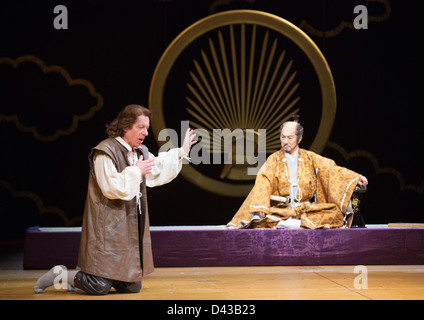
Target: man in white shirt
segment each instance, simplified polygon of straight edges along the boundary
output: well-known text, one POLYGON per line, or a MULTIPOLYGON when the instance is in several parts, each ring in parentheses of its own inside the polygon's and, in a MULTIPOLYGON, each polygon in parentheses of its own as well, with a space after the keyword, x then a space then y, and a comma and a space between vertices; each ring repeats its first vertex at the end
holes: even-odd
MULTIPOLYGON (((151 114, 150 110, 138 105, 129 105, 122 110, 114 121, 107 126, 108 139, 104 140, 94 147, 89 157, 90 172, 82 230, 77 270, 68 272, 67 276, 70 288, 79 288, 90 294, 107 294, 113 286, 118 292, 131 293, 140 292, 142 275, 150 274, 154 269, 153 264, 146 193, 146 186, 153 187, 168 183, 176 177, 182 168, 182 158, 188 155, 195 135, 191 129, 187 129, 182 147, 169 150, 154 157, 142 143, 148 135, 151 114)), ((39 294, 47 287, 52 285, 57 274, 54 273, 55 267, 37 280, 34 289, 39 294)))

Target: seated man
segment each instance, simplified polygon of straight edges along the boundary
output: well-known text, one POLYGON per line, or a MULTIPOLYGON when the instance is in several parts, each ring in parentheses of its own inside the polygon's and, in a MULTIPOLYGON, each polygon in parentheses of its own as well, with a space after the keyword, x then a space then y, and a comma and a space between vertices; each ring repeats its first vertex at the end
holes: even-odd
POLYGON ((356 186, 365 187, 368 183, 367 178, 346 168, 337 166, 333 160, 326 158, 307 150, 298 147, 303 135, 303 127, 296 120, 283 123, 280 128, 282 150, 272 154, 260 170, 256 178, 255 185, 234 217, 227 225, 228 228, 297 228, 301 227, 313 229, 319 228, 328 229, 326 228, 350 227, 353 215, 346 215, 351 196, 356 186), (280 197, 282 201, 273 201, 270 196, 274 199, 280 197))

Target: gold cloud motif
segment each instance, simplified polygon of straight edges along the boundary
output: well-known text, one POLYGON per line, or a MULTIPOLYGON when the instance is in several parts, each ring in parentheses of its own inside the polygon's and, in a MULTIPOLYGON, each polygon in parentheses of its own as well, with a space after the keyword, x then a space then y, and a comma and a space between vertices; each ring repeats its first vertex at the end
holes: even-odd
POLYGON ((35 204, 40 214, 54 214, 60 217, 61 220, 63 221, 65 226, 70 226, 79 221, 80 221, 82 216, 79 216, 72 219, 69 219, 66 214, 63 210, 57 207, 49 206, 45 206, 40 196, 33 192, 24 190, 18 190, 10 183, 4 180, 0 180, 0 187, 4 188, 4 189, 8 190, 15 199, 22 198, 27 198, 32 200, 35 204))
POLYGON ((76 131, 77 128, 80 121, 84 121, 90 119, 98 110, 102 108, 104 102, 103 98, 95 89, 92 83, 85 79, 73 79, 67 71, 63 67, 55 65, 51 66, 47 66, 42 60, 35 56, 29 55, 23 55, 14 60, 7 57, 0 57, 0 64, 8 64, 12 66, 16 69, 22 62, 31 62, 37 65, 41 69, 44 74, 55 72, 61 75, 66 81, 69 86, 75 86, 80 85, 86 87, 90 95, 96 99, 97 103, 89 109, 86 113, 78 115, 74 114, 72 117, 71 125, 65 129, 58 129, 53 134, 45 135, 40 133, 36 126, 27 126, 20 121, 18 114, 10 115, 0 114, 0 121, 12 122, 20 131, 32 133, 35 138, 43 142, 49 142, 57 139, 61 136, 70 134, 76 131))
POLYGON ((368 159, 372 164, 377 175, 382 174, 388 174, 392 175, 396 178, 399 183, 400 189, 402 191, 414 191, 420 194, 424 194, 424 178, 420 185, 407 184, 404 179, 401 173, 397 170, 393 168, 389 167, 381 167, 376 157, 371 153, 367 151, 363 150, 359 150, 348 152, 341 146, 333 142, 328 141, 326 146, 335 150, 341 154, 346 161, 352 159, 356 157, 364 157, 368 159))
MULTIPOLYGON (((302 30, 304 30, 309 33, 319 37, 331 37, 335 36, 339 34, 346 28, 351 29, 355 29, 353 23, 349 21, 342 20, 338 25, 338 26, 330 30, 320 30, 315 28, 309 24, 306 20, 302 20, 299 26, 302 30)), ((388 19, 391 13, 391 6, 388 0, 367 0, 368 3, 373 2, 377 2, 383 5, 385 9, 384 13, 378 16, 374 16, 368 15, 368 22, 381 22, 388 19)))
MULTIPOLYGON (((315 36, 328 38, 329 37, 333 37, 339 34, 346 28, 350 29, 354 29, 353 23, 349 21, 342 20, 335 28, 328 30, 321 30, 316 28, 309 24, 307 20, 303 19, 298 26, 301 29, 315 36)), ((384 21, 388 19, 391 13, 391 6, 388 0, 367 0, 368 3, 374 2, 383 5, 385 10, 383 14, 374 16, 369 14, 368 18, 368 22, 380 22, 384 21)), ((210 5, 209 10, 209 14, 215 13, 218 7, 228 5, 236 1, 234 0, 216 0, 210 5)), ((257 0, 245 0, 245 2, 252 5, 257 0)))

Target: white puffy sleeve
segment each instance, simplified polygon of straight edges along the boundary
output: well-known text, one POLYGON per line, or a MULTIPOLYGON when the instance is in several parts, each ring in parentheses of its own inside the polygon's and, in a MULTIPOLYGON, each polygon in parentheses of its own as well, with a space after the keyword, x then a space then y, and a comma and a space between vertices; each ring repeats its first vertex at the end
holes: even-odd
POLYGON ((94 169, 98 184, 104 196, 110 199, 119 199, 128 201, 134 198, 140 192, 140 185, 142 177, 140 169, 136 166, 128 166, 120 173, 118 173, 116 168, 109 156, 103 154, 99 154, 94 157, 94 169))
POLYGON ((149 153, 149 157, 154 159, 154 166, 151 172, 145 176, 146 180, 146 185, 149 187, 153 187, 162 185, 168 183, 174 179, 178 175, 182 168, 182 159, 188 156, 182 148, 175 148, 165 152, 160 152, 157 157, 155 157, 149 153))

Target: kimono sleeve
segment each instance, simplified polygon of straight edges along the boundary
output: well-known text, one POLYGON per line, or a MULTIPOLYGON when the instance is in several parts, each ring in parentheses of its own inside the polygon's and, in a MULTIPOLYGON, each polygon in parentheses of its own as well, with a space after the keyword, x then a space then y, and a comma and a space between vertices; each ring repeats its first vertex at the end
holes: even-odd
POLYGON ((317 176, 317 203, 335 203, 342 213, 345 214, 347 209, 348 204, 354 189, 359 179, 360 175, 352 170, 339 166, 332 160, 315 154, 313 154, 315 168, 317 176))
POLYGON ((276 186, 274 186, 275 182, 275 176, 276 156, 270 156, 263 166, 260 169, 256 178, 254 187, 249 195, 250 204, 248 208, 249 212, 254 212, 261 211, 269 214, 270 206, 270 198, 272 193, 276 186))

